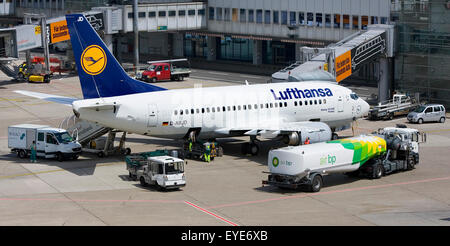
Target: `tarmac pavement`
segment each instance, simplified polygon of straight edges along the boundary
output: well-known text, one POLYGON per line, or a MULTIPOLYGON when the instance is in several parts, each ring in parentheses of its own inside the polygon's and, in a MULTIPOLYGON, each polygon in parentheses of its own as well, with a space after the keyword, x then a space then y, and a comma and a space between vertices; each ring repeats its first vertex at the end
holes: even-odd
MULTIPOLYGON (((359 178, 350 178, 344 175, 332 175, 324 177, 324 186, 319 193, 283 190, 268 186, 262 187, 261 181, 267 178, 267 153, 270 148, 284 145, 276 142, 268 141, 262 142, 259 155, 254 157, 240 155, 240 145, 248 138, 235 138, 219 140, 224 148, 224 155, 210 163, 189 160, 186 169, 187 186, 178 191, 159 191, 151 187, 147 188, 141 187, 138 182, 129 180, 123 156, 112 156, 101 158, 87 154, 74 161, 59 162, 55 160, 39 159, 37 165, 26 159, 20 159, 9 151, 7 141, 7 129, 9 125, 24 123, 43 124, 58 127, 64 118, 72 115, 72 108, 13 93, 14 90, 26 90, 82 98, 78 77, 66 77, 53 79, 50 84, 32 84, 21 82, 11 82, 0 74, 0 225, 169 225, 184 226, 209 225, 213 226, 234 225, 362 225, 450 225, 450 152, 450 119, 443 123, 430 123, 419 125, 407 123, 405 117, 397 118, 392 121, 378 121, 358 120, 355 135, 369 133, 380 128, 401 123, 427 132, 427 143, 421 145, 419 165, 413 171, 400 172, 374 180, 359 178)), ((181 146, 175 141, 130 134, 126 145, 134 152, 147 151, 164 148, 175 149, 181 146)), ((204 86, 218 86, 237 85, 229 82, 210 79, 197 79, 193 77, 181 82, 161 82, 156 85, 171 89, 191 88, 199 82, 204 86)), ((338 134, 343 137, 353 135, 350 129, 338 134)))

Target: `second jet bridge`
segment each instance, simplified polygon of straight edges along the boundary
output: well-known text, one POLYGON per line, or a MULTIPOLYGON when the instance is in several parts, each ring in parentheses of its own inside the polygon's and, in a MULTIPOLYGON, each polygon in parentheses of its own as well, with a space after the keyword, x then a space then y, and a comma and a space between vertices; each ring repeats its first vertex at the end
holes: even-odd
POLYGON ((376 59, 380 59, 380 68, 382 76, 380 78, 380 100, 389 94, 385 92, 389 89, 388 82, 390 73, 387 71, 389 68, 386 58, 390 58, 394 56, 394 25, 369 25, 367 30, 361 31, 350 36, 345 39, 330 45, 325 48, 311 48, 305 47, 301 48, 303 56, 303 60, 299 61, 284 69, 273 74, 272 77, 272 82, 302 81, 313 80, 335 81, 339 82, 350 76, 365 64, 376 59))

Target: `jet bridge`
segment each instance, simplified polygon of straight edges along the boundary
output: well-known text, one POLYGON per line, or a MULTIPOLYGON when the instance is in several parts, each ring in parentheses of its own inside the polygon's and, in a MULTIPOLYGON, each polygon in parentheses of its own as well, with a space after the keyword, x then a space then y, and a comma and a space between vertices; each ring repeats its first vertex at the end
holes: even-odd
POLYGON ((380 63, 379 100, 388 100, 390 85, 389 59, 394 57, 394 25, 379 25, 369 25, 367 30, 360 31, 336 43, 330 45, 325 48, 313 48, 303 47, 301 48, 303 60, 295 63, 277 72, 272 75, 272 82, 305 81, 309 78, 314 78, 314 80, 330 81, 331 76, 335 82, 340 82, 354 73, 360 68, 367 63, 378 59, 380 63))

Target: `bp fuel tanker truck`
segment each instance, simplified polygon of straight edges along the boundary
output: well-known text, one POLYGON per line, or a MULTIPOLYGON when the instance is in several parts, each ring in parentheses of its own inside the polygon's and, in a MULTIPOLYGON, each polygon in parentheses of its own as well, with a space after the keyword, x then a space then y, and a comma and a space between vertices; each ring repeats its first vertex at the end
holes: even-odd
POLYGON ((301 187, 305 187, 312 192, 319 192, 323 184, 323 176, 335 173, 343 173, 353 176, 358 176, 362 175, 367 177, 376 179, 395 171, 414 169, 415 165, 419 163, 419 142, 426 142, 426 136, 417 130, 404 127, 388 127, 377 131, 369 135, 362 135, 354 137, 301 146, 291 146, 270 151, 268 158, 268 165, 270 172, 268 179, 263 181, 263 185, 267 184, 277 186, 283 188, 289 188, 296 189, 301 187))

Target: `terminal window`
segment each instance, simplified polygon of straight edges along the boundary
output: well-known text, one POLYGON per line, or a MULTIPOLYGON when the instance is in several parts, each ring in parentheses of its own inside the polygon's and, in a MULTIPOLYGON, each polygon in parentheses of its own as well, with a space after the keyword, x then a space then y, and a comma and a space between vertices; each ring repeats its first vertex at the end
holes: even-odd
POLYGON ((240 9, 240 22, 246 22, 246 9, 240 9))
POLYGON ((290 19, 289 17, 290 21, 290 25, 296 25, 297 23, 296 16, 296 12, 290 12, 290 19))
POLYGON ((156 17, 156 12, 153 11, 148 13, 149 18, 152 18, 156 17))
POLYGON ((270 12, 272 11, 268 10, 265 10, 264 21, 265 24, 269 24, 272 22, 270 21, 271 17, 270 12))
POLYGON ((323 18, 322 20, 322 13, 316 13, 316 26, 318 27, 322 27, 323 23, 322 25, 323 18))
POLYGON ((217 16, 216 20, 221 21, 223 19, 222 8, 218 8, 216 9, 217 15, 217 16))
POLYGON ((141 18, 145 18, 146 17, 146 13, 144 12, 138 12, 138 17, 141 18))
POLYGON ((262 10, 260 9, 258 9, 256 13, 256 23, 262 23, 262 10))
POLYGON ((254 21, 254 10, 248 10, 248 21, 249 23, 253 23, 254 21))
POLYGON ((215 11, 214 7, 210 7, 209 10, 209 20, 214 20, 214 9, 215 11))
POLYGON ((176 11, 169 11, 169 16, 171 17, 176 16, 176 11))
POLYGON ((334 28, 340 28, 341 24, 340 26, 341 22, 341 15, 337 14, 335 14, 334 17, 334 28))
POLYGON ((352 19, 352 28, 355 29, 359 29, 359 17, 357 16, 353 16, 352 19))
POLYGON ((368 22, 368 16, 361 16, 361 26, 363 30, 367 30, 368 22))
POLYGON ((281 24, 283 25, 287 25, 288 18, 287 15, 287 11, 281 11, 281 24))
POLYGON ((279 24, 279 11, 273 11, 273 24, 279 24))
POLYGON ((205 14, 205 9, 199 9, 198 12, 199 17, 200 16, 204 16, 205 14))
POLYGON ((224 20, 226 21, 230 21, 231 19, 231 13, 230 8, 225 8, 224 11, 224 20))
POLYGON ((305 16, 304 12, 300 12, 299 15, 299 24, 300 24, 304 25, 305 23, 305 16))
POLYGON ((329 14, 325 14, 325 27, 326 27, 330 28, 331 26, 331 15, 329 14))
POLYGON ((233 22, 237 22, 238 20, 238 10, 237 8, 233 8, 232 11, 232 20, 233 22))
POLYGON ((343 28, 346 29, 350 29, 350 19, 349 15, 343 15, 343 28))
POLYGON ((179 10, 178 15, 181 16, 185 16, 186 15, 186 11, 184 10, 179 10))
POLYGON ((307 25, 309 26, 313 26, 314 18, 314 14, 310 12, 308 13, 307 14, 307 25))
POLYGON ((188 11, 188 15, 190 16, 194 16, 195 14, 195 10, 193 9, 189 10, 188 11))
POLYGON ((159 11, 158 14, 159 17, 165 17, 166 15, 166 11, 159 11))

